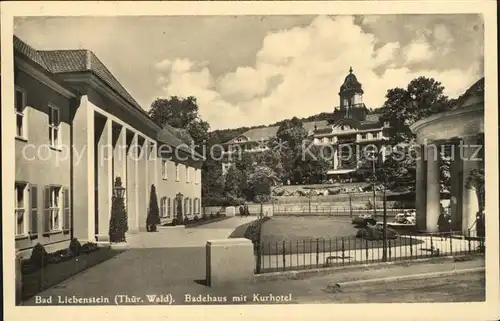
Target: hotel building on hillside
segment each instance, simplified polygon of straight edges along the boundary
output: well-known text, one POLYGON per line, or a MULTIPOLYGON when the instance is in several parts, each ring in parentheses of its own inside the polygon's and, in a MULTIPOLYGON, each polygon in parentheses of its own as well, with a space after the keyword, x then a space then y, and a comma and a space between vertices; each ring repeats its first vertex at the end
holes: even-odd
POLYGON ((14 67, 16 132, 15 137, 15 247, 21 251, 21 256, 29 256, 34 244, 41 243, 50 252, 66 247, 71 238, 75 237, 82 242, 107 241, 114 181, 119 176, 123 183, 128 218, 129 234, 145 230, 151 187, 155 186, 163 223, 171 221, 176 214, 177 200, 181 201, 183 216, 190 218, 201 212, 201 166, 203 158, 188 147, 168 128, 160 129, 97 57, 90 50, 60 50, 38 51, 14 36, 14 67))
MULTIPOLYGON (((384 161, 391 149, 383 147, 389 137, 387 132, 388 126, 380 121, 380 114, 369 113, 368 109, 362 101, 363 93, 362 85, 357 79, 350 68, 349 72, 339 90, 340 106, 336 107, 328 120, 321 121, 305 122, 303 125, 309 137, 317 145, 330 147, 324 149, 326 157, 332 160, 332 166, 327 174, 331 177, 342 177, 349 176, 355 173, 360 174, 372 171, 371 167, 360 166, 359 157, 363 155, 365 149, 368 152, 372 150, 378 151, 378 156, 375 164, 379 164, 384 161), (326 155, 328 151, 334 154, 326 155), (372 146, 367 145, 377 146, 375 150, 372 146)), ((223 172, 226 172, 230 165, 235 151, 252 152, 260 152, 269 149, 267 145, 270 139, 276 135, 279 126, 271 126, 251 129, 225 143, 225 161, 223 161, 223 172)))

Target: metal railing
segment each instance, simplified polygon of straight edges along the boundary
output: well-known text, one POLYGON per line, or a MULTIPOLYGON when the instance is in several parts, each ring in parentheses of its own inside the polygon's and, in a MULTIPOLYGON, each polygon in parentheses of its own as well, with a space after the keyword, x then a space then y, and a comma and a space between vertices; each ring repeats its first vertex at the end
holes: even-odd
MULTIPOLYGON (((364 208, 341 207, 315 204, 310 207, 306 205, 287 206, 279 205, 273 205, 273 216, 303 216, 307 215, 318 216, 345 216, 352 217, 364 214, 369 214, 373 215, 373 209, 364 208)), ((391 221, 397 214, 403 213, 406 210, 414 210, 412 209, 396 209, 390 208, 385 211, 391 221)), ((377 217, 382 217, 382 209, 377 209, 377 217)))
POLYGON ((384 252, 383 240, 371 240, 355 237, 340 237, 325 239, 314 239, 271 241, 266 241, 254 244, 256 259, 255 274, 283 271, 287 271, 322 268, 392 261, 404 261, 443 256, 456 256, 477 253, 484 253, 484 237, 476 237, 472 230, 468 236, 457 235, 457 232, 441 233, 409 234, 402 234, 387 240, 387 245, 384 252))

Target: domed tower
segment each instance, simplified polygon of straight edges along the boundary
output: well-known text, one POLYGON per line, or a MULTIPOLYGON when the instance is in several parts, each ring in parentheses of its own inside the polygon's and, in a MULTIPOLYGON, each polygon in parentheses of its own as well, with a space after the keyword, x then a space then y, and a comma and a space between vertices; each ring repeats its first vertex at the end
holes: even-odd
POLYGON ((352 111, 354 107, 363 107, 362 97, 363 93, 362 84, 357 80, 356 76, 352 73, 353 71, 352 67, 350 67, 349 72, 340 88, 339 97, 340 95, 340 110, 345 113, 345 117, 352 117, 352 111))

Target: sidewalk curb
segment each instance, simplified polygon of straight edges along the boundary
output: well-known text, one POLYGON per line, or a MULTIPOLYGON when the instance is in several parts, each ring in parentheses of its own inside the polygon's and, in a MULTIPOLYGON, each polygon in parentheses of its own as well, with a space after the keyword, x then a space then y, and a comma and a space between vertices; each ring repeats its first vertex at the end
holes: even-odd
POLYGON ((349 281, 345 282, 335 283, 336 288, 345 288, 355 286, 359 286, 368 284, 385 283, 396 282, 400 281, 413 280, 417 280, 431 278, 435 278, 439 277, 457 275, 471 273, 485 271, 485 267, 475 267, 477 268, 460 269, 456 270, 424 273, 409 275, 390 277, 372 279, 349 281))
POLYGON ((445 262, 457 262, 463 259, 470 260, 474 260, 481 257, 484 258, 484 256, 474 255, 464 255, 462 256, 446 256, 425 258, 419 259, 372 263, 341 266, 321 268, 309 269, 305 270, 285 271, 256 274, 253 276, 252 283, 280 280, 288 280, 286 279, 296 280, 301 279, 306 277, 323 275, 343 271, 352 271, 368 269, 385 268, 389 268, 400 265, 425 263, 442 261, 445 262))

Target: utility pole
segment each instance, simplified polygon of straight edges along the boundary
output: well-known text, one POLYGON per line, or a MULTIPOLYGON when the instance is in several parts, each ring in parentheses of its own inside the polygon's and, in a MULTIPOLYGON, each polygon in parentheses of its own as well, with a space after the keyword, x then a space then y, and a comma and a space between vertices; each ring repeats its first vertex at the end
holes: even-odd
POLYGON ((383 255, 382 259, 384 262, 387 261, 387 218, 386 199, 386 184, 383 184, 383 255))
POLYGON ((375 158, 375 152, 374 154, 372 164, 373 165, 372 169, 373 177, 372 182, 373 200, 373 218, 375 219, 377 214, 376 207, 376 198, 375 185, 376 177, 375 158))
POLYGON ((350 217, 352 218, 353 213, 352 208, 352 192, 349 192, 349 201, 350 217))

